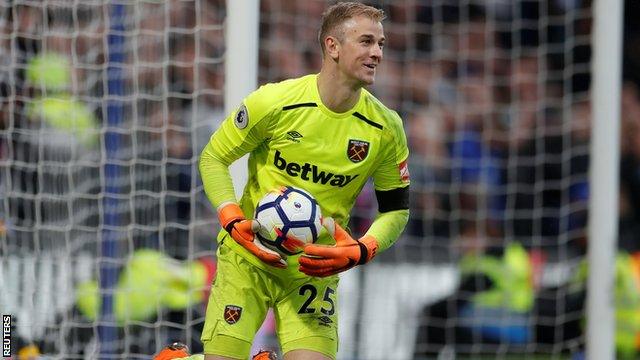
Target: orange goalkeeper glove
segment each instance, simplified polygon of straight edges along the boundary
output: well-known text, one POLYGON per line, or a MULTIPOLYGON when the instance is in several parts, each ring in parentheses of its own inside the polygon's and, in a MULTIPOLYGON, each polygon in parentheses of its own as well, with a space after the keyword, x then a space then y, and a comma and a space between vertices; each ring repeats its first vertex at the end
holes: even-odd
POLYGON ((218 217, 221 225, 231 236, 235 241, 264 262, 275 267, 282 268, 286 268, 286 261, 276 252, 267 248, 258 241, 255 241, 255 234, 258 230, 260 225, 256 220, 247 220, 238 204, 233 203, 229 203, 218 210, 218 217))
POLYGON ((378 248, 378 244, 375 238, 368 234, 357 240, 353 239, 344 229, 331 218, 323 218, 322 224, 337 242, 334 246, 310 244, 304 247, 304 254, 299 259, 299 270, 304 273, 311 276, 323 277, 333 275, 347 270, 355 266, 367 263, 375 256, 378 248))
POLYGON ((161 350, 161 352, 156 355, 152 360, 170 360, 183 358, 191 356, 190 355, 188 347, 184 344, 179 342, 174 342, 161 350))

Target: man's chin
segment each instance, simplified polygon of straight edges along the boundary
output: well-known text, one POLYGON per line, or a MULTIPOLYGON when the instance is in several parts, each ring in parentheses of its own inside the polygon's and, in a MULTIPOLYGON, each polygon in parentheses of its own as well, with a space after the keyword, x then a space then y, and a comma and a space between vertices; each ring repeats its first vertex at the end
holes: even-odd
POLYGON ((365 77, 361 79, 361 81, 363 84, 363 86, 369 86, 373 85, 375 81, 375 77, 365 77))

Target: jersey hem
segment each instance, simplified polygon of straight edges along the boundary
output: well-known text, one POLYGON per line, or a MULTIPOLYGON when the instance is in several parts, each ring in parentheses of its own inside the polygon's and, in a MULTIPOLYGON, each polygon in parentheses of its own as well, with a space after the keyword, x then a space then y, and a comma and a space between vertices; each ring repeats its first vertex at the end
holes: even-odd
POLYGON ((236 254, 244 259, 252 265, 259 269, 281 277, 285 276, 289 278, 303 278, 309 277, 298 270, 297 256, 291 256, 296 258, 293 260, 287 260, 287 268, 283 269, 276 268, 264 263, 254 255, 237 243, 223 230, 220 231, 225 233, 220 240, 218 246, 226 246, 236 254))

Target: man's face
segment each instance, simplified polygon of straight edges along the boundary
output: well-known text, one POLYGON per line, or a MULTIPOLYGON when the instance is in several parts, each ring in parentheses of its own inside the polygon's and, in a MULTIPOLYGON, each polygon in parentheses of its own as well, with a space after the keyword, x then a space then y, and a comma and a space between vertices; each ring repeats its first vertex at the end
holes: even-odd
POLYGON ((383 57, 383 47, 385 39, 382 24, 367 17, 363 16, 357 16, 347 21, 342 25, 344 34, 339 41, 340 45, 337 59, 339 68, 341 72, 361 86, 374 84, 376 68, 380 63, 383 57))

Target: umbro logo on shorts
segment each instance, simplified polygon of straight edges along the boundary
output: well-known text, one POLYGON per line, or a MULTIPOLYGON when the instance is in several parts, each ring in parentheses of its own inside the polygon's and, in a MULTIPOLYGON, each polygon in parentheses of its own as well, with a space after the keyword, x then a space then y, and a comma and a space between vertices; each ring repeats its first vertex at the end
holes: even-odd
POLYGON ((232 325, 236 323, 240 320, 242 312, 242 307, 237 306, 233 305, 226 305, 225 309, 224 310, 224 318, 227 323, 232 325))
POLYGON ((325 315, 318 317, 319 322, 318 324, 322 326, 325 326, 330 327, 330 324, 334 322, 327 316, 325 315))

